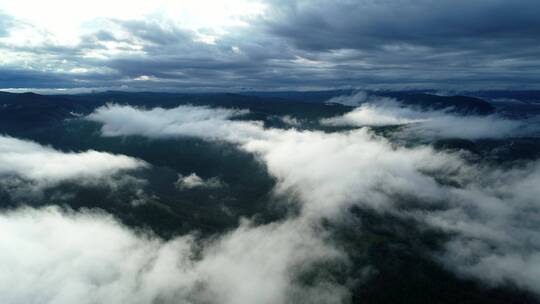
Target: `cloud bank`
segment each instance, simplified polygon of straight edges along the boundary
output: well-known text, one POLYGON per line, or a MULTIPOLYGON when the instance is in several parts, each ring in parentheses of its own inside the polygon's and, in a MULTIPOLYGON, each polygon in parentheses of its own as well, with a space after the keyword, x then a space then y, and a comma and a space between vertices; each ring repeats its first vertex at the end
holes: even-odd
MULTIPOLYGON (((170 240, 162 240, 148 232, 132 230, 121 225, 109 216, 94 212, 75 213, 54 208, 20 210, 0 213, 0 244, 9 244, 0 253, 8 268, 0 274, 0 298, 7 303, 27 303, 38 299, 55 303, 87 302, 136 303, 162 302, 213 303, 344 303, 350 298, 346 282, 337 284, 321 265, 347 265, 347 255, 330 242, 322 221, 341 222, 351 216, 348 211, 353 206, 412 220, 447 233, 448 237, 440 252, 433 252, 434 259, 457 273, 494 285, 512 284, 540 295, 540 268, 539 259, 540 239, 537 235, 539 206, 537 200, 540 194, 535 185, 540 182, 540 165, 537 160, 510 167, 493 167, 488 164, 470 162, 459 153, 438 152, 427 145, 412 148, 400 147, 364 128, 332 133, 264 128, 261 122, 236 120, 246 111, 204 107, 184 106, 172 109, 143 109, 126 106, 109 105, 98 109, 86 118, 102 123, 103 136, 144 136, 149 138, 196 137, 211 141, 226 141, 257 156, 276 180, 275 195, 299 204, 299 211, 280 221, 259 225, 244 221, 233 231, 208 239, 199 239, 193 235, 180 236, 170 240), (302 282, 301 277, 315 269, 322 272, 313 283, 302 282)), ((87 153, 64 153, 34 143, 6 137, 1 151, 4 155, 4 172, 22 175, 29 179, 59 180, 104 174, 132 168, 128 165, 88 172, 76 167, 57 176, 41 175, 33 171, 34 167, 13 161, 13 156, 45 153, 52 160, 59 159, 57 166, 87 153)), ((209 182, 193 174, 180 179, 182 184, 201 186, 209 182)), ((141 164, 135 159, 119 157, 134 167, 141 164)), ((94 152, 108 160, 116 160, 118 156, 94 152)), ((93 170, 100 168, 95 162, 88 162, 93 170)))
POLYGON ((337 126, 351 126, 355 127, 399 125, 403 126, 400 135, 405 136, 414 136, 422 138, 457 138, 472 139, 535 136, 540 135, 540 120, 536 117, 518 120, 507 118, 497 114, 493 114, 484 116, 474 115, 465 116, 452 112, 452 109, 430 110, 402 104, 397 100, 383 97, 369 96, 365 93, 360 93, 350 96, 341 96, 328 101, 357 107, 350 112, 338 117, 327 118, 321 121, 322 125, 337 126))
POLYGON ((64 152, 56 150, 51 147, 41 145, 32 141, 22 140, 7 136, 0 136, 0 177, 4 178, 17 177, 43 186, 52 185, 69 180, 95 181, 115 174, 125 170, 130 170, 144 167, 148 165, 140 160, 123 155, 118 155, 90 150, 85 152, 64 152))
MULTIPOLYGON (((265 163, 270 174, 276 178, 277 184, 275 191, 277 195, 292 195, 298 198, 301 205, 300 219, 310 228, 324 218, 332 221, 348 216, 347 209, 352 206, 385 212, 420 222, 449 233, 450 239, 445 246, 446 250, 435 255, 441 262, 460 274, 476 277, 492 284, 504 284, 510 282, 540 295, 540 282, 533 279, 540 269, 537 254, 540 244, 536 231, 540 226, 535 215, 540 211, 536 198, 540 195, 533 185, 539 180, 540 166, 535 160, 515 167, 497 168, 487 164, 469 162, 461 153, 437 152, 427 145, 414 148, 397 147, 386 139, 375 135, 366 128, 330 133, 309 131, 266 129, 258 122, 204 119, 206 132, 178 131, 175 126, 154 116, 147 110, 113 106, 109 114, 108 108, 102 108, 91 116, 103 123, 104 136, 137 134, 150 137, 177 136, 193 136, 209 140, 221 139, 238 145, 241 149, 255 154, 265 163), (167 130, 162 133, 137 133, 138 123, 133 120, 123 124, 132 111, 139 113, 130 117, 137 117, 153 130, 167 130), (214 128, 207 125, 209 121, 215 123, 214 128), (527 271, 523 272, 523 265, 528 265, 527 271)), ((389 104, 382 113, 390 120, 403 119, 392 115, 396 113, 409 118, 427 119, 428 112, 397 108, 395 104, 389 104)), ((167 109, 182 121, 182 116, 202 109, 195 107, 189 110, 167 109)), ((221 109, 216 109, 216 117, 220 117, 221 109)), ((450 115, 443 110, 439 115, 450 115)), ((214 110, 203 108, 210 113, 214 110)))
MULTIPOLYGON (((57 208, 41 209, 20 209, 16 211, 0 213, 0 229, 5 232, 0 237, 0 244, 6 245, 0 257, 11 264, 0 276, 0 299, 6 303, 26 303, 38 300, 50 303, 71 303, 75 301, 86 303, 106 302, 115 303, 176 303, 180 301, 190 303, 295 303, 299 301, 314 303, 343 303, 349 296, 347 289, 324 275, 306 284, 300 278, 315 269, 311 266, 321 263, 346 263, 347 259, 342 253, 324 242, 325 233, 312 221, 300 216, 269 224, 257 226, 245 220, 237 229, 212 239, 200 240, 189 234, 169 241, 162 240, 146 232, 137 232, 121 225, 110 216, 100 213, 63 211, 57 208), (19 250, 26 252, 22 257, 19 250)), ((160 109, 146 110, 111 105, 97 110, 88 119, 105 121, 122 117, 121 121, 105 129, 109 136, 143 135, 148 137, 201 136, 209 140, 227 140, 235 143, 263 135, 262 123, 228 120, 247 113, 239 110, 213 109, 187 106, 170 110, 160 109)), ((5 137, 2 144, 3 173, 16 176, 49 186, 64 181, 93 181, 121 171, 146 166, 144 162, 128 157, 92 151, 77 153, 65 153, 31 142, 5 137), (29 156, 36 156, 28 162, 29 156)), ((223 185, 216 177, 204 180, 195 174, 179 178, 179 188, 215 187, 223 185)))
POLYGON ((171 109, 156 108, 148 110, 112 104, 99 108, 87 117, 88 120, 103 123, 102 132, 105 136, 119 136, 138 135, 162 138, 180 136, 191 136, 217 140, 225 139, 231 141, 241 141, 245 138, 250 138, 261 134, 262 123, 235 121, 229 120, 249 113, 245 110, 217 109, 211 109, 207 107, 181 106, 171 109))
POLYGON ((50 207, 45 209, 24 209, 0 214, 0 244, 4 244, 0 256, 6 265, 0 275, 0 298, 3 303, 28 303, 37 301, 45 303, 181 303, 296 303, 301 300, 311 303, 339 303, 348 295, 346 291, 323 281, 319 285, 305 286, 299 283, 295 275, 308 270, 313 261, 339 258, 339 253, 327 247, 314 235, 302 225, 294 221, 255 227, 246 222, 236 230, 210 242, 198 246, 193 237, 185 236, 165 241, 144 232, 135 232, 121 225, 110 216, 99 213, 74 213, 50 207))

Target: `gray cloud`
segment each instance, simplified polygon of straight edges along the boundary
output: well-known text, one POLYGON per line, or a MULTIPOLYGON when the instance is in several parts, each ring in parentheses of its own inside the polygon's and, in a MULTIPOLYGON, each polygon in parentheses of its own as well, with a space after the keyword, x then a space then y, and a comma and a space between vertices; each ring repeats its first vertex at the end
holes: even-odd
POLYGON ((416 46, 457 48, 465 50, 492 43, 503 44, 512 41, 522 41, 531 43, 540 29, 540 23, 536 17, 540 10, 537 2, 532 0, 523 0, 512 2, 500 0, 485 0, 473 2, 461 0, 457 1, 440 1, 418 0, 401 2, 389 1, 328 1, 324 0, 291 2, 273 1, 271 17, 267 20, 269 29, 292 40, 300 46, 309 49, 325 50, 342 49, 359 49, 380 48, 394 44, 412 47, 416 46))
MULTIPOLYGON (((27 47, 0 43, 0 48, 9 53, 25 54, 28 59, 24 62, 34 68, 21 71, 21 75, 41 71, 44 75, 27 81, 18 81, 18 77, 0 82, 0 87, 100 87, 123 86, 134 89, 157 90, 240 90, 244 88, 266 89, 333 88, 339 87, 400 88, 426 87, 463 89, 510 88, 537 88, 540 65, 539 57, 540 51, 536 37, 540 27, 537 16, 540 10, 540 5, 535 0, 504 1, 500 0, 464 1, 435 1, 421 0, 401 2, 389 1, 276 1, 267 1, 269 9, 260 20, 247 20, 251 26, 227 28, 228 33, 219 37, 211 44, 200 42, 196 33, 179 27, 173 22, 158 17, 141 20, 122 20, 108 19, 97 25, 96 31, 82 37, 79 45, 67 46, 47 42, 43 45, 27 47), (88 73, 74 73, 55 81, 59 73, 49 67, 65 67, 66 71, 84 68, 88 73)), ((6 24, 10 22, 9 16, 1 16, 6 24)))

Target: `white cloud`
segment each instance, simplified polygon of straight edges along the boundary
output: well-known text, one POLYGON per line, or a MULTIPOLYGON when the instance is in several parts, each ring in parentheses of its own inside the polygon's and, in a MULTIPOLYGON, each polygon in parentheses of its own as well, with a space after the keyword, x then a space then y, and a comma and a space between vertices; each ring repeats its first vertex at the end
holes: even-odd
MULTIPOLYGON (((348 296, 347 289, 322 278, 307 287, 297 278, 314 263, 329 260, 345 263, 347 257, 324 241, 324 232, 318 230, 316 223, 302 216, 258 227, 244 221, 236 230, 212 240, 195 243, 192 237, 186 236, 169 241, 164 241, 151 236, 135 233, 106 216, 98 214, 67 214, 55 209, 23 209, 0 215, 0 230, 9 232, 0 236, 0 247, 26 248, 24 257, 11 250, 4 250, 0 255, 1 259, 10 263, 10 268, 0 275, 0 300, 5 303, 25 303, 39 300, 47 303, 98 302, 121 303, 150 303, 158 301, 165 303, 187 302, 198 303, 281 303, 301 300, 313 303, 342 303, 348 296)), ((168 110, 162 109, 144 110, 113 105, 99 109, 87 118, 103 122, 105 135, 115 136, 140 134, 151 137, 196 136, 211 140, 224 140, 239 143, 279 136, 279 131, 266 131, 260 123, 228 120, 246 113, 245 111, 185 106, 168 110)), ((95 152, 70 153, 64 153, 34 143, 7 138, 4 140, 17 145, 3 145, 3 152, 10 151, 20 159, 16 170, 10 166, 12 172, 45 182, 89 176, 96 177, 116 171, 111 167, 117 157, 136 167, 141 164, 135 159, 95 152), (24 163, 24 156, 45 153, 61 171, 46 170, 41 173, 33 172, 37 165, 24 163), (85 153, 101 155, 110 166, 100 170, 99 161, 86 162, 85 153), (75 162, 75 168, 61 166, 75 162)), ((195 174, 180 178, 180 187, 212 187, 223 184, 216 178, 204 180, 195 174)))
POLYGON ((277 191, 281 193, 294 193, 300 196, 304 205, 304 211, 315 216, 334 216, 343 212, 347 206, 360 203, 375 208, 385 208, 391 202, 385 193, 416 193, 417 186, 424 188, 422 195, 430 197, 436 195, 436 184, 433 179, 419 172, 419 168, 431 166, 439 168, 453 161, 451 157, 439 159, 430 148, 408 149, 395 149, 386 140, 374 136, 366 129, 359 129, 350 132, 336 133, 284 131, 274 140, 255 140, 242 146, 247 150, 258 154, 266 162, 269 172, 278 179, 277 191))
POLYGON ((400 135, 405 136, 414 136, 424 138, 459 138, 470 139, 493 138, 502 138, 514 136, 523 136, 538 135, 540 130, 538 118, 531 118, 527 120, 517 120, 506 118, 496 114, 483 116, 473 115, 463 116, 452 112, 448 109, 436 110, 424 110, 417 107, 404 105, 393 99, 371 96, 359 93, 363 99, 359 100, 358 95, 337 97, 341 103, 359 106, 350 112, 340 116, 321 120, 321 124, 335 126, 375 126, 400 125, 404 126, 400 135))
POLYGON ((540 249, 540 238, 537 233, 540 223, 537 216, 540 211, 538 200, 540 190, 536 186, 540 181, 540 161, 533 161, 519 167, 504 169, 480 166, 471 166, 462 188, 450 189, 444 197, 449 205, 443 210, 433 210, 428 213, 413 212, 414 217, 433 226, 452 232, 454 236, 446 245, 446 251, 440 258, 441 262, 465 275, 478 277, 492 284, 504 284, 509 281, 521 287, 532 291, 540 295, 540 257, 538 253, 540 249))
POLYGON ((280 116, 279 119, 284 123, 290 126, 300 126, 301 124, 301 122, 296 118, 289 115, 283 115, 285 116, 280 116))
MULTIPOLYGON (((27 210, 5 213, 0 216, 0 240, 0 257, 10 269, 0 274, 0 296, 5 303, 26 303, 36 299, 57 303, 69 303, 76 299, 90 302, 145 303, 159 300, 166 303, 183 299, 187 302, 254 303, 279 303, 301 298, 338 303, 348 296, 345 288, 322 281, 310 287, 297 284, 295 278, 314 262, 330 259, 346 260, 342 253, 325 241, 324 231, 317 227, 322 218, 337 220, 346 215, 348 207, 357 205, 414 219, 452 233, 452 237, 439 257, 442 263, 462 274, 477 277, 493 284, 503 284, 508 281, 540 294, 540 281, 535 279, 540 272, 537 253, 540 246, 537 215, 540 211, 538 184, 540 180, 540 165, 534 161, 517 168, 497 168, 468 162, 459 155, 437 152, 428 147, 400 148, 362 128, 338 133, 311 131, 265 129, 260 122, 232 120, 246 111, 187 106, 170 109, 143 110, 126 106, 109 105, 94 112, 87 118, 103 123, 104 136, 140 135, 151 137, 193 136, 209 140, 226 140, 254 154, 265 163, 270 174, 277 179, 276 194, 295 195, 301 204, 301 214, 281 222, 260 226, 244 223, 237 229, 212 241, 197 243, 189 236, 167 241, 135 233, 102 214, 65 214, 55 209, 27 210), (398 197, 414 197, 421 207, 408 208, 398 197), (193 258, 194 249, 201 252, 200 258, 193 258)), ((30 142, 2 136, 0 148, 0 172, 39 181, 56 181, 85 177, 95 178, 141 165, 140 161, 126 157, 97 152, 65 153, 30 142)), ((194 174, 180 179, 182 183, 198 186, 209 182, 194 174)))
POLYGON ((509 282, 509 281, 521 288, 534 291, 537 295, 540 294, 540 256, 537 245, 533 250, 529 250, 525 252, 518 250, 511 251, 494 249, 491 244, 471 239, 456 239, 449 243, 446 248, 448 252, 440 258, 441 262, 446 265, 451 269, 456 270, 461 274, 470 277, 477 277, 492 286, 503 285, 509 282))
POLYGON ((409 124, 419 122, 425 122, 430 117, 426 113, 420 112, 411 108, 403 107, 397 101, 385 99, 375 103, 368 103, 360 104, 358 107, 342 116, 323 119, 321 122, 325 125, 338 126, 377 126, 396 125, 409 124))
MULTIPOLYGON (((540 267, 536 253, 540 247, 540 241, 536 232, 540 224, 537 219, 540 208, 536 198, 540 196, 535 185, 540 181, 540 165, 536 162, 530 162, 519 168, 497 168, 486 165, 470 163, 458 153, 437 152, 429 147, 405 148, 396 147, 384 138, 374 135, 365 128, 342 132, 328 133, 313 131, 266 129, 258 122, 228 120, 232 114, 223 115, 224 110, 193 107, 183 107, 167 110, 161 109, 146 111, 125 107, 113 106, 99 110, 90 117, 103 123, 103 134, 116 136, 137 134, 152 137, 175 136, 194 136, 209 140, 221 139, 237 144, 240 148, 255 154, 265 163, 271 175, 277 178, 276 194, 297 195, 302 205, 300 219, 312 224, 323 218, 336 219, 344 215, 349 206, 354 204, 367 208, 372 208, 417 220, 452 233, 453 237, 447 244, 447 250, 441 258, 451 269, 499 284, 509 281, 540 294, 540 281, 526 279, 536 276, 540 267), (404 205, 400 197, 413 198, 422 207, 404 205), (202 120, 187 123, 187 119, 200 111, 205 113, 202 120), (495 263, 489 272, 483 271, 487 262, 495 263), (520 272, 525 264, 529 265, 528 271, 520 272)), ((410 113, 404 118, 425 118, 434 113, 440 113, 440 118, 461 119, 445 112, 423 112, 405 109, 395 109, 392 103, 383 115, 389 119, 403 119, 392 113, 410 113)), ((464 118, 469 129, 458 129, 471 137, 493 135, 495 131, 485 128, 479 133, 474 133, 478 125, 486 124, 482 117, 464 118)), ((513 134, 513 122, 502 123, 501 129, 513 134)), ((427 132, 438 124, 426 124, 420 129, 427 132)))
POLYGON ((62 152, 46 146, 30 141, 17 139, 12 137, 4 136, 0 136, 0 177, 15 177, 44 186, 57 184, 57 183, 69 180, 75 180, 94 181, 108 177, 124 170, 129 170, 148 166, 143 161, 123 155, 118 155, 90 150, 83 152, 62 152))
POLYGON ((95 213, 64 213, 55 208, 41 209, 24 209, 0 214, 0 258, 3 262, 3 269, 0 273, 0 299, 2 303, 133 303, 222 303, 226 304, 275 303, 293 302, 300 299, 313 303, 339 303, 347 294, 344 289, 322 282, 311 287, 301 285, 295 279, 298 274, 310 268, 310 263, 322 259, 335 259, 341 257, 337 252, 327 247, 301 223, 291 221, 256 227, 244 223, 237 230, 204 244, 196 244, 194 238, 186 236, 167 241, 140 232, 136 233, 118 223, 109 216, 95 213))
POLYGON ((223 109, 224 108, 212 109, 206 107, 182 106, 171 109, 156 108, 148 110, 112 104, 99 108, 86 118, 90 120, 103 123, 102 132, 104 136, 117 136, 138 135, 162 138, 184 136, 199 137, 216 140, 242 141, 247 138, 251 138, 262 135, 262 123, 238 121, 229 120, 249 113, 245 110, 223 109))
MULTIPOLYGON (((398 149, 394 150, 389 143, 381 138, 376 139, 365 128, 349 132, 329 134, 315 131, 300 132, 295 130, 265 129, 260 122, 228 120, 244 111, 190 106, 182 106, 172 109, 161 109, 143 110, 127 106, 109 105, 89 115, 88 119, 103 123, 102 130, 104 136, 141 135, 151 137, 164 137, 187 136, 198 137, 209 140, 223 140, 238 144, 244 149, 257 154, 265 161, 271 174, 278 178, 278 191, 285 193, 294 188, 302 197, 306 208, 313 214, 328 215, 340 210, 336 205, 355 203, 357 196, 376 186, 382 176, 387 176, 387 187, 414 190, 416 184, 426 185, 435 183, 431 179, 416 173, 416 164, 426 162, 433 153, 427 148, 414 150, 398 149), (405 153, 412 161, 408 163, 401 162, 405 153), (363 178, 367 173, 374 175, 378 178, 363 178), (407 170, 407 176, 403 178, 398 173, 407 170), (377 159, 372 159, 371 155, 378 155, 377 159)), ((365 202, 374 206, 386 203, 384 196, 376 193, 365 202)))
MULTIPOLYGON (((172 296, 175 290, 185 284, 182 276, 170 281, 176 270, 170 266, 189 259, 190 239, 179 239, 166 244, 147 236, 139 236, 121 226, 109 217, 98 214, 89 214, 67 215, 54 208, 38 210, 20 210, 16 212, 1 214, 0 225, 4 233, 0 236, 0 243, 3 249, 1 255, 3 260, 9 263, 0 274, 0 297, 4 303, 29 303, 38 301, 44 303, 97 303, 101 302, 118 303, 149 303, 161 295, 166 299, 172 296)), ((189 272, 184 275, 184 280, 189 280, 189 272)))
POLYGON ((215 177, 210 178, 205 180, 200 177, 195 173, 191 173, 190 175, 186 176, 179 174, 178 179, 175 184, 181 190, 185 189, 202 188, 210 189, 215 188, 219 188, 224 186, 224 184, 219 178, 215 177))
MULTIPOLYGON (((305 271, 309 271, 312 263, 330 260, 346 262, 345 256, 324 241, 324 231, 318 231, 316 223, 302 215, 283 221, 261 226, 253 226, 246 222, 237 229, 215 240, 196 245, 189 236, 166 242, 151 237, 137 235, 108 218, 90 214, 64 214, 54 209, 41 210, 22 210, 1 215, 2 231, 10 231, 9 238, 0 239, 0 244, 17 244, 16 248, 32 248, 23 259, 12 251, 3 252, 12 265, 7 273, 17 273, 17 288, 6 283, 0 297, 7 303, 31 302, 36 299, 56 303, 69 303, 76 299, 92 302, 132 303, 175 302, 185 298, 185 302, 230 303, 273 303, 294 302, 300 300, 312 303, 341 303, 349 296, 346 289, 325 279, 317 280, 308 286, 302 285, 299 276, 305 271), (191 259, 192 251, 199 246, 203 247, 201 259, 191 259)), ((197 136, 210 140, 225 140, 237 143, 250 142, 278 136, 280 131, 265 130, 260 123, 227 120, 239 115, 244 115, 245 111, 185 106, 169 110, 162 109, 142 110, 129 107, 109 106, 97 110, 88 118, 104 122, 104 134, 116 136, 141 133, 148 137, 197 136)), ((194 174, 180 179, 182 185, 192 187, 217 185, 218 179, 204 180, 194 174)), ((23 142, 31 147, 62 153, 33 143, 23 142)), ((20 152, 27 152, 29 148, 18 145, 20 152)), ((74 173, 60 176, 67 178, 80 175, 74 173)), ((0 282, 7 282, 12 276, 5 276, 0 282)), ((49 175, 43 174, 42 179, 51 179, 49 175)))
POLYGON ((382 97, 371 95, 364 91, 359 91, 351 95, 344 95, 333 97, 326 102, 330 104, 335 103, 340 104, 348 106, 359 106, 365 103, 370 102, 376 101, 383 102, 390 102, 395 101, 390 98, 382 97))

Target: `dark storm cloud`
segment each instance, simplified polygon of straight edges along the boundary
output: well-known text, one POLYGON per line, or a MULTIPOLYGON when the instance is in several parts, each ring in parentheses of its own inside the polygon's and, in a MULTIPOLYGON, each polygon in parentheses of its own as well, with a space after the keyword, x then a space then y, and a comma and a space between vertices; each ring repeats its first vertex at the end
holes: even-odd
POLYGON ((512 41, 528 42, 532 47, 540 29, 540 6, 537 1, 531 0, 506 1, 502 0, 456 1, 410 0, 404 1, 370 1, 350 1, 346 0, 336 1, 321 0, 311 1, 284 1, 278 0, 274 2, 271 16, 265 22, 270 31, 289 38, 302 48, 318 50, 326 50, 347 48, 356 49, 376 48, 389 44, 401 43, 429 47, 445 47, 460 49, 484 45, 492 42, 497 44, 512 41))
MULTIPOLYGON (((199 33, 178 27, 174 22, 153 18, 141 20, 108 20, 110 28, 99 28, 95 32, 85 34, 78 45, 68 46, 45 44, 40 47, 17 47, 0 43, 0 48, 8 52, 24 52, 41 60, 39 66, 64 64, 108 71, 97 75, 76 75, 76 79, 86 78, 86 87, 100 87, 104 81, 110 86, 126 85, 132 88, 160 90, 182 90, 193 89, 238 90, 242 88, 277 89, 334 88, 338 87, 439 88, 487 89, 494 88, 536 88, 540 79, 540 45, 536 42, 540 28, 540 2, 532 0, 504 1, 500 0, 456 1, 410 0, 405 1, 339 0, 292 1, 270 0, 264 17, 257 20, 248 20, 250 26, 227 28, 227 35, 217 35, 214 41, 203 43, 199 33), (101 57, 86 56, 92 52, 105 52, 101 57), (108 53, 111 43, 115 45, 114 52, 108 53), (100 75, 105 78, 91 80, 100 75)), ((17 84, 17 76, 8 83, 1 82, 0 87, 28 87, 28 83, 17 84)), ((75 81, 68 84, 60 82, 55 86, 53 80, 50 87, 75 87, 80 85, 75 81)), ((10 19, 0 15, 0 22, 10 19)), ((206 34, 215 35, 210 29, 206 34)))
POLYGON ((387 84, 393 80, 420 84, 427 83, 454 85, 455 82, 475 82, 481 86, 491 86, 520 83, 529 85, 539 81, 536 75, 540 68, 540 48, 537 42, 537 37, 540 30, 540 4, 536 1, 502 1, 496 0, 474 1, 431 1, 427 0, 401 1, 274 1, 271 15, 260 24, 269 32, 286 39, 315 60, 327 57, 327 61, 338 65, 338 70, 347 71, 346 66, 367 72, 375 70, 375 76, 388 77, 387 84), (339 55, 339 50, 348 50, 348 56, 339 55))

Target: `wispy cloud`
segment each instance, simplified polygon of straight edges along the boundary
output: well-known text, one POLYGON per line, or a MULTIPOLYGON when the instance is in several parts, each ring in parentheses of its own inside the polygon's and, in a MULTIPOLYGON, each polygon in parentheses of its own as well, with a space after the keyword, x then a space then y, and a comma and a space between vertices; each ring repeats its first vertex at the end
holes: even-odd
POLYGON ((77 152, 64 152, 53 149, 52 147, 44 146, 34 142, 6 136, 0 136, 0 176, 12 176, 28 180, 37 183, 45 185, 52 184, 68 180, 95 180, 115 174, 123 170, 129 170, 148 166, 143 161, 123 155, 116 155, 108 153, 95 151, 77 152))
POLYGON ((518 119, 509 119, 498 114, 484 115, 468 115, 464 116, 454 112, 452 108, 436 110, 422 108, 404 104, 395 99, 384 97, 370 96, 362 92, 351 96, 341 96, 328 101, 335 102, 358 107, 341 116, 324 119, 320 122, 325 125, 336 126, 351 126, 355 127, 370 126, 380 126, 397 125, 402 126, 399 136, 412 136, 425 139, 436 138, 457 138, 472 139, 518 137, 527 136, 540 136, 540 121, 538 117, 533 117, 518 119))

